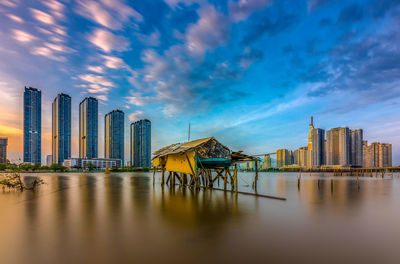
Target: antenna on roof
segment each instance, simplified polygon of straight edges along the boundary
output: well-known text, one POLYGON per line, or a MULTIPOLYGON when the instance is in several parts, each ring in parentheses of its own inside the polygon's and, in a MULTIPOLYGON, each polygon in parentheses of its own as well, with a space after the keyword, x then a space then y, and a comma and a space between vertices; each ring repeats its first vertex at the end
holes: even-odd
POLYGON ((190 123, 189 121, 188 132, 188 142, 190 142, 190 123))

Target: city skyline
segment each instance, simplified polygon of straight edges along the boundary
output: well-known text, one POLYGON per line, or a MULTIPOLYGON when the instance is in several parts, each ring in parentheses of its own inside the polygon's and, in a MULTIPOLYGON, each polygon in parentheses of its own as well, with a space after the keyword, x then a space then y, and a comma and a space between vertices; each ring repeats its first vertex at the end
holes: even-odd
MULTIPOLYGON (((393 144, 393 165, 400 164, 400 122, 393 113, 400 112, 398 79, 399 65, 396 59, 399 55, 398 2, 369 0, 361 1, 249 1, 155 1, 151 4, 145 1, 117 1, 111 6, 107 0, 88 5, 83 1, 62 2, 56 1, 31 1, 27 3, 11 1, 0 1, 0 51, 0 60, 8 62, 0 66, 0 96, 5 100, 0 107, 0 137, 7 137, 9 157, 13 161, 23 160, 23 100, 21 87, 27 86, 38 87, 42 92, 42 162, 51 152, 51 101, 61 92, 72 95, 71 156, 79 157, 79 102, 90 95, 99 99, 100 117, 118 107, 126 113, 126 123, 146 118, 153 122, 152 150, 173 143, 187 140, 187 126, 190 121, 192 138, 216 137, 234 149, 256 154, 275 150, 284 146, 293 150, 303 146, 302 141, 308 134, 303 125, 311 115, 318 116, 320 128, 347 126, 354 128, 363 128, 364 137, 370 142, 387 142, 393 144)), ((104 137, 104 119, 99 118, 99 139, 104 137)), ((99 140, 99 157, 104 156, 104 143, 99 140)), ((129 155, 129 140, 125 140, 125 160, 129 155)), ((125 126, 125 135, 129 135, 129 126, 125 126)))

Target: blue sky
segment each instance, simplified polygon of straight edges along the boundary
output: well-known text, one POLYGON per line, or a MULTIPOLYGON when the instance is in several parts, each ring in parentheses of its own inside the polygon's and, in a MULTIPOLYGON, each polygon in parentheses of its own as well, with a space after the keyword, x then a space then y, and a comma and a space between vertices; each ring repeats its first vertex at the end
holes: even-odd
POLYGON ((100 155, 103 155, 103 115, 114 109, 122 109, 126 115, 126 160, 129 156, 129 122, 145 117, 152 121, 153 151, 167 144, 186 141, 188 122, 192 123, 192 138, 213 136, 234 150, 243 150, 250 154, 272 152, 279 148, 295 149, 306 145, 309 119, 312 114, 315 118, 315 126, 327 129, 340 126, 364 129, 364 138, 370 141, 393 143, 393 165, 400 165, 400 121, 398 117, 400 88, 400 0, 343 1, 323 0, 274 1, 270 0, 209 1, 203 0, 128 1, 118 0, 59 0, 28 1, 20 0, 0 0, 0 136, 10 137, 10 157, 15 161, 22 153, 22 94, 24 85, 40 88, 43 94, 43 155, 50 154, 51 102, 58 93, 63 92, 72 96, 73 118, 73 156, 78 156, 78 104, 85 96, 94 96, 100 99, 100 155))

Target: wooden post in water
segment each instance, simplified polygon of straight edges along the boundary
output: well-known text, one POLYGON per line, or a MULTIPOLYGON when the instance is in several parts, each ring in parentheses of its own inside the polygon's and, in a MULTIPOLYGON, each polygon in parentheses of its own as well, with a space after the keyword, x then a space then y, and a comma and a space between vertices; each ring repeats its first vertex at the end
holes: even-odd
POLYGON ((237 195, 238 190, 238 186, 237 173, 237 164, 235 164, 234 169, 234 180, 235 194, 237 195))
POLYGON ((226 190, 227 184, 227 180, 228 174, 227 170, 229 170, 229 168, 227 168, 225 169, 224 184, 224 190, 226 190))
POLYGON ((162 172, 161 183, 163 186, 164 182, 164 178, 165 170, 166 169, 162 168, 162 172))

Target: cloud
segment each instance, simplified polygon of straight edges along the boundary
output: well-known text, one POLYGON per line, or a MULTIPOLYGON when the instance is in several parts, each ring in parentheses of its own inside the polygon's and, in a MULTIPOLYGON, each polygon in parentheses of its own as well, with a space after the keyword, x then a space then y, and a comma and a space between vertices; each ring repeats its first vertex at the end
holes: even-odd
POLYGON ((129 104, 135 105, 137 106, 141 106, 145 105, 151 100, 155 101, 157 99, 150 97, 146 96, 142 96, 142 94, 140 93, 131 92, 131 96, 125 97, 125 99, 127 99, 129 104))
POLYGON ((178 6, 180 4, 184 4, 188 6, 193 4, 197 3, 201 4, 205 2, 206 1, 198 0, 164 0, 170 7, 171 8, 175 10, 178 6))
POLYGON ((24 43, 30 42, 35 40, 38 39, 34 36, 26 32, 21 30, 14 29, 12 30, 13 34, 13 38, 18 41, 24 43))
POLYGON ((104 68, 101 66, 89 66, 86 68, 90 71, 95 72, 101 74, 105 73, 104 72, 104 68))
POLYGON ((100 85, 106 87, 113 87, 116 85, 111 81, 110 81, 105 77, 100 75, 88 74, 84 74, 78 76, 80 79, 89 83, 94 84, 100 85))
POLYGON ((101 57, 105 60, 104 65, 109 68, 114 69, 129 68, 121 58, 113 56, 101 55, 101 57))
POLYGON ((1 4, 8 7, 17 7, 19 3, 19 0, 0 0, 0 4, 1 4))
POLYGON ((132 113, 128 116, 131 123, 132 122, 137 121, 143 118, 143 114, 145 114, 141 111, 134 111, 136 112, 132 113))
POLYGON ((228 17, 216 11, 214 6, 210 5, 202 6, 198 11, 199 19, 195 24, 189 26, 185 34, 185 44, 188 51, 191 55, 198 57, 202 57, 205 51, 214 49, 222 45, 227 44, 230 36, 230 32, 231 26, 228 17))
POLYGON ((112 51, 122 51, 127 50, 129 46, 129 42, 126 38, 121 36, 117 36, 106 30, 102 29, 96 29, 89 38, 89 41, 96 46, 103 50, 103 51, 108 53, 112 51))
POLYGON ((8 17, 12 20, 19 23, 24 23, 24 21, 19 17, 15 15, 11 14, 7 14, 8 17))
POLYGON ((238 61, 241 66, 246 69, 256 62, 262 60, 264 56, 264 55, 263 51, 256 49, 248 47, 246 47, 242 55, 240 56, 238 56, 238 61))
POLYGON ((35 19, 45 24, 51 25, 55 23, 55 22, 52 16, 44 12, 37 9, 31 8, 30 9, 32 14, 35 19))
POLYGON ((159 46, 160 44, 160 38, 161 36, 159 31, 157 30, 156 30, 149 35, 141 34, 137 33, 136 35, 141 42, 147 46, 159 46))
POLYGON ((88 0, 78 0, 79 7, 76 12, 88 19, 93 21, 103 26, 113 30, 118 30, 123 28, 124 22, 127 22, 132 16, 136 21, 141 22, 143 21, 143 17, 137 11, 130 7, 117 0, 112 1, 110 0, 103 0, 99 2, 88 0))
POLYGON ((53 50, 54 51, 64 53, 68 53, 75 52, 75 50, 73 49, 60 44, 57 44, 46 42, 45 41, 44 45, 49 48, 53 50))
POLYGON ((236 1, 230 0, 228 5, 229 13, 233 20, 233 21, 237 22, 239 21, 246 20, 252 13, 256 11, 260 11, 273 2, 272 0, 242 0, 236 1))
POLYGON ((54 0, 43 0, 42 3, 49 8, 54 16, 58 18, 64 18, 64 14, 63 14, 65 7, 61 2, 54 0))
POLYGON ((63 62, 61 61, 66 61, 66 58, 62 56, 59 56, 55 55, 52 49, 45 47, 33 47, 30 51, 31 54, 36 55, 42 56, 52 60, 58 61, 63 62))

